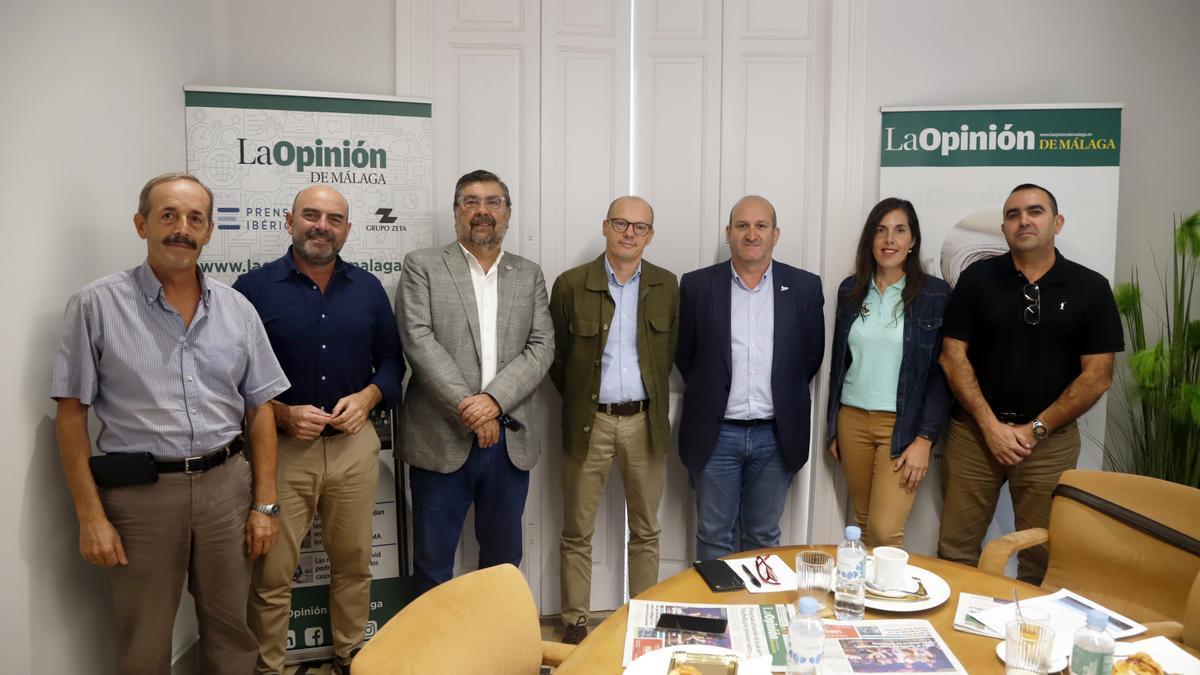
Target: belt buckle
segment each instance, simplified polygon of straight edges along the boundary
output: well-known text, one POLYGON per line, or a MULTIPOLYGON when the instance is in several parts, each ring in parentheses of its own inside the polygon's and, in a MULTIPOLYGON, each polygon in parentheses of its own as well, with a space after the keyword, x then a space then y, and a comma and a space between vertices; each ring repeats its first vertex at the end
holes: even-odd
POLYGON ((204 472, 203 468, 191 469, 191 462, 196 461, 203 460, 205 456, 195 456, 191 457, 184 458, 184 474, 189 475, 204 472))

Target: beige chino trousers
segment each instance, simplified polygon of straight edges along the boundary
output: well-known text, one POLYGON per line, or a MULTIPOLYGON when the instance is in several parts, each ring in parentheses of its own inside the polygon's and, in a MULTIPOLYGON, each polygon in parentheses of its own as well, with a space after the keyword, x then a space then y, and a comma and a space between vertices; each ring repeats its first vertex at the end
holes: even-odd
MULTIPOLYGON (((1030 455, 1013 467, 1000 464, 988 448, 980 427, 974 422, 952 417, 947 438, 943 476, 944 505, 938 545, 938 557, 976 567, 981 551, 981 543, 993 518, 1002 485, 1008 482, 1013 504, 1016 530, 1048 527, 1052 494, 1062 473, 1076 466, 1080 450, 1080 437, 1076 422, 1072 421, 1035 445, 1030 455)), ((1049 555, 1048 546, 1042 545, 1021 551, 1018 556, 1018 579, 1038 586, 1044 576, 1049 555)))
POLYGON ((243 675, 251 671, 257 654, 256 640, 247 625, 245 609, 250 580, 251 563, 246 552, 245 530, 252 503, 252 478, 248 461, 240 453, 214 469, 198 474, 162 473, 156 483, 99 489, 105 512, 120 536, 129 564, 110 568, 119 646, 119 671, 124 675, 168 675, 171 671, 172 633, 185 578, 195 603, 200 635, 201 673, 243 675))
POLYGON ((329 589, 330 615, 335 656, 348 661, 353 651, 362 645, 369 611, 371 582, 372 514, 376 496, 380 443, 376 430, 369 422, 355 434, 341 434, 308 441, 280 435, 278 458, 278 491, 280 510, 280 538, 270 552, 255 563, 249 606, 249 623, 259 642, 258 673, 282 673, 291 608, 291 584, 299 557, 300 544, 311 528, 316 512, 321 516, 324 548, 332 566, 329 589))
POLYGON ((896 414, 884 411, 870 411, 844 405, 839 409, 837 433, 839 451, 857 524, 862 530, 866 547, 885 546, 902 547, 906 524, 913 505, 915 494, 906 492, 900 485, 900 473, 892 470, 891 444, 896 414))
POLYGON ((593 423, 587 454, 582 456, 565 455, 563 464, 564 524, 560 542, 561 569, 562 619, 565 625, 574 625, 589 616, 592 566, 592 539, 598 507, 614 458, 618 464, 624 486, 630 534, 628 547, 629 591, 632 598, 658 582, 660 529, 657 514, 665 483, 665 452, 655 452, 651 440, 649 413, 644 411, 634 415, 619 416, 598 412, 593 423))

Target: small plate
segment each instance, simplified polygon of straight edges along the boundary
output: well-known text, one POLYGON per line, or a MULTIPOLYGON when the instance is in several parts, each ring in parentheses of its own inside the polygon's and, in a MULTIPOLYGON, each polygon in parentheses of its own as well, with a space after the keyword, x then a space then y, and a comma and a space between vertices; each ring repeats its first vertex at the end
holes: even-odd
MULTIPOLYGON (((1059 673, 1065 670, 1068 666, 1068 661, 1067 654, 1063 653, 1056 654, 1051 653, 1048 669, 1050 673, 1059 673)), ((997 657, 1002 661, 1006 663, 1006 641, 1000 640, 997 645, 996 650, 997 657)))
POLYGON ((771 675, 770 665, 770 657, 766 656, 754 659, 746 659, 737 652, 728 648, 706 645, 684 646, 676 645, 661 648, 644 654, 630 663, 624 670, 624 675, 661 675, 666 672, 674 652, 683 652, 699 654, 734 655, 739 656, 738 667, 738 675, 771 675))
MULTIPOLYGON (((948 584, 939 576, 932 572, 910 564, 906 568, 905 577, 910 579, 914 577, 924 584, 925 588, 929 595, 928 599, 919 601, 891 600, 885 598, 875 597, 869 594, 865 594, 865 604, 867 608, 883 611, 908 613, 922 611, 939 606, 948 600, 951 594, 951 590, 948 584)), ((913 578, 909 592, 915 592, 917 588, 917 582, 913 578)), ((872 577, 871 570, 868 570, 868 578, 872 577)))

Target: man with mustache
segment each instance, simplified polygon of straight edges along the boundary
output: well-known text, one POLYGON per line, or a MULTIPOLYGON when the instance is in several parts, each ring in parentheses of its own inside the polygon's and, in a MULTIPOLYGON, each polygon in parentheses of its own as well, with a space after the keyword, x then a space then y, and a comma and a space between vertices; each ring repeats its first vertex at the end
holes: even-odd
POLYGON ((243 675, 252 670, 259 650, 245 618, 252 560, 271 551, 279 526, 269 514, 276 502, 276 434, 271 398, 289 388, 253 306, 231 288, 200 273, 196 262, 213 229, 211 192, 190 174, 172 173, 152 178, 142 189, 134 222, 138 235, 148 243, 144 264, 90 283, 69 300, 50 393, 57 402, 56 428, 64 469, 79 521, 81 554, 90 562, 110 569, 115 611, 120 673, 168 674, 171 670, 172 630, 185 577, 194 600, 200 629, 201 672, 243 675), (89 407, 102 423, 96 444, 103 455, 92 457, 87 422, 89 407), (253 467, 247 462, 241 430, 245 418, 253 467))
MULTIPOLYGON (((982 541, 992 520, 1002 485, 1008 481, 1017 530, 1048 527, 1052 493, 1063 471, 1076 467, 1081 444, 1076 419, 1088 410, 1110 386, 1115 352, 1123 351, 1123 332, 1110 284, 1103 276, 1063 257, 1054 244, 1065 220, 1052 193, 1039 185, 1023 184, 1013 189, 1003 205, 1001 228, 1011 252, 974 263, 962 273, 945 309, 941 363, 956 401, 946 442, 942 483, 945 497, 938 546, 939 557, 976 566, 982 541)), ((1043 580, 1049 553, 1045 545, 1023 550, 1018 557, 1018 579, 1037 585, 1043 580)))
POLYGON ((675 361, 686 384, 678 448, 696 492, 698 519, 695 558, 705 561, 737 551, 777 546, 781 535, 779 524, 793 476, 808 460, 810 437, 810 382, 822 362, 825 341, 822 286, 816 275, 771 259, 780 234, 773 205, 760 196, 746 196, 733 205, 725 232, 732 260, 685 274, 680 283, 680 336, 675 361))
POLYGON ((474 504, 480 568, 507 562, 518 566, 522 557, 522 517, 530 475, 539 453, 536 404, 530 399, 553 361, 553 331, 543 273, 536 263, 501 249, 513 205, 506 185, 492 172, 480 170, 463 175, 456 184, 453 208, 457 241, 447 246, 410 252, 405 259, 396 298, 401 338, 412 372, 404 403, 404 459, 409 465, 412 496, 415 577, 420 592, 452 578, 455 553, 468 509, 474 504))
POLYGON ((333 672, 348 672, 351 658, 362 645, 370 606, 372 525, 378 473, 379 436, 367 417, 376 406, 393 407, 399 403, 404 367, 394 315, 383 286, 374 275, 342 260, 339 255, 351 231, 348 203, 340 193, 328 185, 312 185, 297 194, 285 219, 293 243, 282 257, 240 277, 234 284, 258 309, 273 349, 293 386, 272 402, 279 433, 279 496, 280 544, 255 565, 249 624, 259 638, 258 673, 279 673, 283 669, 291 604, 291 583, 302 541, 318 512, 322 519, 322 545, 330 560, 330 617, 335 656, 333 672))

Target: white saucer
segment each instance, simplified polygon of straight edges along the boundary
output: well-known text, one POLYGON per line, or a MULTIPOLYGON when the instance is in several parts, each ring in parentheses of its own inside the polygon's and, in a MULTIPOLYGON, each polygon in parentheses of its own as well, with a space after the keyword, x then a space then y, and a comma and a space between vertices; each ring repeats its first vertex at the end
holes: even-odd
POLYGON ((644 654, 632 662, 624 671, 624 675, 661 675, 666 672, 674 652, 683 652, 699 654, 733 655, 738 656, 738 675, 771 675, 770 656, 765 656, 754 659, 746 659, 737 652, 728 648, 705 645, 684 646, 676 645, 661 648, 644 654))
MULTIPOLYGON (((1050 661, 1048 669, 1050 673, 1058 673, 1064 671, 1068 665, 1068 658, 1067 654, 1063 653, 1056 654, 1052 652, 1050 656, 1050 661)), ((1006 663, 1006 642, 1000 639, 995 650, 998 657, 1001 661, 1006 663)))
MULTIPOLYGON (((936 607, 947 601, 952 593, 948 584, 939 576, 932 572, 910 564, 906 567, 905 578, 917 577, 923 584, 930 597, 926 600, 916 601, 890 600, 874 596, 869 593, 865 594, 865 604, 867 608, 883 611, 908 613, 922 611, 936 607)), ((913 579, 906 591, 914 593, 917 589, 917 582, 913 579)), ((867 577, 872 578, 873 565, 869 558, 867 577)))

